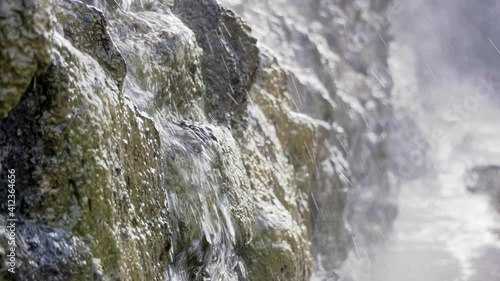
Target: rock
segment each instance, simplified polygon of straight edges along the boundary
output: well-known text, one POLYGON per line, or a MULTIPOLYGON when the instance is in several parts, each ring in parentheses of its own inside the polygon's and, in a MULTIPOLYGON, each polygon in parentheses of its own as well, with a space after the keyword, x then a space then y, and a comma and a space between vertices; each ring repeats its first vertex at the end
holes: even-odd
MULTIPOLYGON (((37 259, 39 251, 51 251, 49 242, 38 246, 28 245, 25 250, 18 249, 17 277, 29 280, 84 280, 91 278, 106 280, 112 276, 122 279, 139 280, 143 278, 150 280, 160 279, 163 275, 159 269, 165 270, 167 259, 159 258, 168 255, 168 240, 167 195, 161 183, 162 175, 153 172, 160 167, 159 146, 159 135, 152 120, 141 113, 128 101, 124 99, 119 87, 120 68, 114 69, 108 67, 119 58, 115 56, 95 58, 95 51, 84 48, 78 50, 71 42, 82 42, 91 30, 75 27, 80 33, 74 33, 71 38, 54 30, 54 45, 51 52, 52 63, 48 70, 35 78, 37 82, 26 88, 21 100, 0 124, 1 135, 0 140, 2 166, 17 170, 17 203, 19 224, 36 225, 40 230, 36 236, 51 242, 53 233, 64 233, 66 242, 60 244, 61 250, 76 256, 87 256, 88 263, 82 264, 63 255, 48 259, 41 256, 43 268, 57 268, 32 275, 41 264, 37 259), (115 173, 115 165, 123 167, 120 174, 115 173), (103 270, 96 275, 94 265, 103 270), (17 135, 18 131, 22 132, 22 138, 17 135)), ((93 8, 67 0, 64 4, 73 8, 59 11, 58 17, 77 14, 79 18, 100 18, 99 12, 93 8)), ((20 241, 31 239, 27 233, 21 232, 17 235, 20 241)), ((2 198, 7 198, 6 189, 2 189, 2 198)), ((108 52, 117 54, 119 50, 115 48, 108 52)))
POLYGON ((195 33, 197 42, 204 51, 202 56, 201 63, 209 106, 216 116, 223 118, 223 114, 216 109, 222 107, 233 111, 244 106, 247 101, 248 91, 252 83, 258 67, 258 49, 256 45, 256 39, 249 35, 251 29, 234 12, 223 7, 215 0, 199 0, 195 1, 177 1, 174 10, 175 14, 195 33))
POLYGON ((62 26, 64 37, 71 42, 72 45, 90 55, 101 65, 108 74, 114 78, 121 89, 126 73, 126 64, 120 53, 114 44, 106 28, 107 26, 106 20, 102 12, 92 6, 87 6, 81 2, 73 1, 58 0, 58 5, 56 11, 56 15, 58 22, 62 26))
MULTIPOLYGON (((16 232, 18 239, 18 246, 17 251, 21 260, 17 260, 21 273, 19 275, 23 276, 29 280, 74 280, 75 276, 91 276, 96 280, 103 280, 102 269, 97 261, 92 259, 91 251, 85 243, 67 231, 60 229, 52 228, 42 224, 30 222, 26 222, 18 226, 16 232), (22 268, 28 268, 32 271, 27 271, 22 268), (24 253, 29 253, 29 255, 24 255, 24 253)), ((6 234, 3 228, 0 232, 3 241, 7 241, 6 234)), ((2 217, 0 221, 3 225, 7 225, 7 221, 2 217)), ((2 249, 9 249, 8 245, 2 243, 2 249)))
MULTIPOLYGON (((69 0, 22 2, 7 1, 1 2, 2 52, 6 54, 0 61, 5 70, 0 93, 0 137, 0 177, 4 186, 7 169, 16 169, 17 266, 13 277, 6 270, 0 271, 0 279, 43 280, 309 280, 313 273, 332 271, 339 267, 353 247, 347 224, 351 223, 354 234, 365 226, 370 231, 381 225, 388 228, 394 212, 389 206, 390 186, 385 185, 387 174, 383 119, 390 116, 389 81, 385 89, 369 74, 371 69, 385 64, 388 55, 381 42, 357 50, 350 47, 335 18, 352 19, 348 10, 379 15, 383 0, 371 10, 352 4, 335 5, 318 1, 324 11, 312 30, 303 30, 317 14, 311 7, 271 15, 281 28, 266 37, 261 33, 267 22, 237 7, 256 28, 253 33, 240 17, 214 0, 146 1, 69 0), (364 201, 360 208, 355 209, 359 189, 376 199, 364 201), (368 222, 367 211, 379 214, 375 223, 368 222)), ((0 250, 7 251, 7 188, 0 190, 0 250)), ((346 29, 353 34, 368 22, 364 17, 346 29)), ((284 0, 271 4, 297 9, 284 0)), ((391 77, 380 74, 385 82, 391 77)))
POLYGON ((0 61, 0 67, 2 70, 2 74, 0 78, 0 118, 6 117, 8 113, 18 102, 23 92, 28 86, 35 75, 44 71, 50 63, 50 55, 51 41, 50 37, 51 23, 51 8, 53 4, 51 0, 45 0, 39 1, 31 0, 27 1, 5 0, 0 3, 0 48, 1 52, 0 61))
POLYGON ((286 71, 289 78, 285 90, 291 97, 290 108, 308 117, 316 132, 314 141, 303 144, 311 149, 307 157, 315 162, 310 177, 311 185, 309 203, 311 214, 312 248, 315 261, 315 280, 329 280, 334 277, 333 271, 338 269, 354 248, 354 242, 362 250, 371 251, 371 245, 384 241, 379 230, 389 231, 396 212, 393 188, 388 179, 389 164, 387 142, 389 128, 385 125, 392 117, 392 107, 390 98, 391 78, 386 70, 388 51, 386 44, 391 41, 387 30, 389 23, 385 15, 389 1, 307 1, 281 0, 275 1, 253 0, 248 1, 222 0, 249 22, 259 43, 269 49, 286 71))
POLYGON ((273 275, 273 279, 288 280, 310 280, 312 261, 310 250, 309 233, 310 222, 308 200, 308 195, 310 188, 310 172, 313 166, 307 150, 314 152, 314 129, 307 116, 292 112, 287 104, 291 97, 284 91, 287 81, 286 74, 273 57, 265 50, 261 50, 259 73, 254 84, 249 93, 249 103, 242 121, 235 130, 235 137, 240 143, 243 153, 243 160, 253 193, 256 212, 256 230, 251 241, 241 249, 244 259, 248 261, 249 280, 265 280, 273 275))

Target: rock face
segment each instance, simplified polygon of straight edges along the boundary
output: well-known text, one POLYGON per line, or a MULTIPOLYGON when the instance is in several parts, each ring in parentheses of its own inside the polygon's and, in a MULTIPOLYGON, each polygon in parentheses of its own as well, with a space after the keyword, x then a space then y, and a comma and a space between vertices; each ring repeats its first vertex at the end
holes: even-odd
MULTIPOLYGON (((387 178, 384 120, 392 114, 389 100, 390 76, 378 70, 386 65, 387 22, 380 16, 387 3, 380 0, 359 4, 331 1, 315 1, 314 6, 302 7, 303 2, 275 1, 266 8, 264 2, 228 3, 256 28, 254 34, 239 16, 213 0, 147 1, 86 0, 28 1, 5 0, 0 3, 2 42, 0 102, 0 155, 0 252, 8 252, 7 170, 16 169, 16 274, 2 270, 0 280, 307 280, 315 273, 320 279, 339 266, 353 246, 352 233, 363 244, 369 244, 381 228, 389 228, 394 209, 389 200, 390 188, 387 178), (362 38, 370 17, 380 17, 379 36, 362 38), (346 220, 351 224, 352 234, 347 231, 346 220), (268 12, 257 16, 261 8, 268 12)), ((6 258, 2 263, 4 270, 8 267, 6 258)))
POLYGON ((31 0, 27 1, 3 1, 0 4, 0 32, 1 36, 0 45, 1 52, 0 61, 2 72, 0 79, 0 118, 4 118, 7 114, 18 102, 22 94, 29 84, 35 74, 45 70, 50 62, 50 31, 51 25, 50 9, 52 2, 51 0, 44 0, 40 1, 31 0))
POLYGON ((282 64, 289 77, 286 89, 292 97, 292 109, 309 116, 316 131, 315 150, 311 156, 315 166, 312 172, 310 197, 312 245, 315 262, 315 280, 335 280, 337 274, 333 273, 356 246, 361 253, 370 251, 370 245, 384 239, 382 233, 389 230, 397 212, 388 173, 391 165, 387 146, 392 115, 390 96, 392 81, 387 67, 388 47, 391 38, 388 33, 390 15, 398 12, 399 6, 389 6, 389 1, 327 1, 323 0, 307 1, 281 0, 275 1, 253 0, 248 1, 222 0, 249 21, 260 44, 265 48, 269 48, 282 64))

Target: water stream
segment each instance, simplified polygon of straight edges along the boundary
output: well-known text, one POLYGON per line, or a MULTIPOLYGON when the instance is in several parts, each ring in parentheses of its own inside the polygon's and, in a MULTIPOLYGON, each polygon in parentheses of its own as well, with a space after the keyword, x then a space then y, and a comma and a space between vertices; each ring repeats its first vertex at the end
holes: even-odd
MULTIPOLYGON (((372 280, 381 281, 420 280, 433 281, 491 281, 500 280, 500 217, 489 196, 468 192, 464 178, 467 170, 478 165, 498 165, 500 161, 500 140, 499 109, 497 99, 498 88, 486 81, 491 70, 482 59, 489 56, 488 63, 499 63, 500 55, 490 51, 494 49, 488 37, 494 38, 494 28, 486 29, 493 24, 483 21, 480 25, 478 17, 474 17, 471 22, 476 21, 478 33, 469 33, 460 23, 467 20, 467 16, 484 8, 481 4, 459 3, 443 3, 436 5, 429 1, 418 1, 414 4, 404 0, 406 10, 394 20, 396 39, 404 45, 400 50, 397 44, 392 53, 392 72, 395 83, 394 91, 395 106, 407 111, 415 123, 418 131, 426 142, 426 155, 415 154, 410 160, 416 168, 425 166, 423 175, 401 183, 399 197, 399 213, 392 232, 371 265, 372 280), (460 65, 462 57, 476 55, 481 48, 488 49, 476 58, 476 67, 460 65), (463 46, 473 46, 474 53, 469 50, 463 46), (460 57, 453 57, 449 52, 456 52, 460 57), (487 82, 491 84, 489 90, 485 91, 487 82), (452 38, 459 43, 454 47, 452 38)), ((494 4, 489 6, 492 14, 494 4)))
POLYGON ((470 194, 464 186, 463 175, 466 165, 476 158, 478 152, 467 150, 448 149, 448 147, 437 147, 439 153, 435 156, 436 174, 431 175, 402 185, 399 202, 399 216, 395 223, 393 232, 387 242, 387 247, 376 258, 373 265, 374 273, 374 280, 426 280, 447 281, 478 280, 489 281, 500 280, 500 272, 496 262, 500 256, 500 245, 498 237, 499 217, 490 205, 486 196, 470 194))

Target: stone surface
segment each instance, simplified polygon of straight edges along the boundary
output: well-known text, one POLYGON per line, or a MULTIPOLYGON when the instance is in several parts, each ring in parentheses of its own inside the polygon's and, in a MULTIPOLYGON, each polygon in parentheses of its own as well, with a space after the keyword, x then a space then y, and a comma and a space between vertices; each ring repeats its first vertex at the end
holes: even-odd
POLYGON ((44 71, 50 62, 50 48, 51 12, 52 0, 30 1, 5 0, 0 3, 0 48, 1 52, 0 61, 0 66, 2 70, 2 74, 0 78, 0 118, 5 117, 10 110, 16 105, 25 89, 27 88, 35 74, 44 71))
POLYGON ((198 44, 204 50, 201 62, 209 109, 219 118, 225 119, 224 113, 231 112, 244 106, 247 100, 248 92, 258 67, 258 49, 256 45, 256 39, 249 35, 250 29, 234 12, 223 7, 215 0, 199 0, 197 1, 178 1, 174 10, 176 15, 195 33, 198 44), (219 108, 224 108, 223 113, 219 108))
MULTIPOLYGON (((221 280, 262 280, 272 274, 288 280, 307 280, 311 272, 308 195, 311 161, 303 144, 313 142, 313 127, 307 117, 293 112, 286 104, 290 97, 285 93, 286 75, 272 56, 260 54, 248 27, 238 16, 213 1, 183 1, 176 4, 127 2, 113 4, 97 1, 60 0, 45 20, 53 19, 49 66, 46 70, 26 74, 27 84, 12 92, 21 99, 0 123, 1 168, 17 169, 18 262, 15 276, 3 271, 3 278, 34 280, 221 280), (200 23, 210 24, 212 32, 204 42, 200 23)), ((2 223, 0 243, 3 251, 7 251, 7 231, 2 223)), ((2 185, 6 184, 6 170, 2 169, 2 185)), ((2 187, 1 194, 6 199, 7 189, 2 187)), ((2 211, 8 203, 2 199, 2 211)))
POLYGON ((389 21, 386 15, 390 13, 389 1, 305 1, 283 0, 274 1, 254 0, 247 1, 233 0, 222 0, 249 22, 259 43, 271 50, 286 71, 289 77, 286 90, 292 98, 290 105, 292 109, 309 117, 316 131, 315 142, 303 144, 311 149, 309 157, 314 163, 311 178, 311 190, 309 198, 311 213, 312 248, 315 261, 315 280, 334 280, 339 277, 334 273, 350 254, 356 259, 355 246, 361 251, 371 252, 371 245, 384 241, 380 231, 389 231, 397 213, 393 188, 388 175, 391 165, 389 160, 387 144, 390 131, 388 124, 392 117, 392 106, 390 96, 392 81, 387 69, 388 46, 391 37, 388 31, 389 21))
MULTIPOLYGON (((264 1, 225 3, 251 22, 253 29, 232 11, 213 0, 184 0, 174 1, 105 0, 11 1, 1 2, 2 68, 6 70, 0 86, 0 140, 0 251, 7 252, 7 171, 16 169, 16 205, 18 224, 16 275, 0 271, 0 280, 309 280, 313 274, 326 280, 343 263, 354 245, 352 236, 388 228, 395 211, 390 201, 391 190, 387 175, 384 120, 391 115, 389 75, 377 71, 386 65, 387 51, 383 42, 368 35, 369 42, 355 40, 369 24, 371 16, 380 17, 386 1, 374 1, 372 6, 331 1, 316 1, 311 5, 294 1, 276 1, 265 7, 264 1), (13 25, 23 32, 12 31, 13 25)), ((359 237, 360 245, 375 242, 369 237, 359 237)), ((375 28, 382 33, 388 28, 386 22, 375 28)))

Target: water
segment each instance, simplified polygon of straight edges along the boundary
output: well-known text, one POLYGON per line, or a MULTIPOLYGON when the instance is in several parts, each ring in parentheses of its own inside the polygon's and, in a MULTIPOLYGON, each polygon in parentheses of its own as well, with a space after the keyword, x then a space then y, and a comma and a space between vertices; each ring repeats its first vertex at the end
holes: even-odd
POLYGON ((395 223, 394 230, 387 243, 387 247, 375 259, 373 267, 375 280, 448 280, 452 281, 471 280, 476 276, 483 276, 480 280, 500 280, 500 275, 488 278, 482 274, 500 273, 498 267, 495 263, 500 255, 500 244, 498 239, 499 217, 489 204, 487 197, 472 195, 466 191, 462 179, 464 167, 462 159, 471 155, 459 155, 457 160, 457 153, 442 154, 443 159, 438 159, 437 176, 431 176, 408 183, 402 186, 399 202, 400 210, 398 218, 395 223), (478 268, 478 262, 492 265, 484 269, 478 268), (493 256, 484 256, 488 250, 493 256))
MULTIPOLYGON (((388 237, 386 245, 381 245, 370 267, 370 280, 387 281, 413 280, 418 281, 493 281, 500 280, 500 215, 490 203, 490 199, 487 195, 473 194, 467 191, 464 180, 464 175, 467 169, 477 165, 500 164, 500 127, 497 122, 500 112, 494 101, 494 91, 483 97, 477 95, 475 90, 482 82, 476 73, 470 73, 464 81, 454 80, 454 72, 446 69, 439 74, 453 80, 439 80, 419 88, 417 79, 408 78, 415 75, 417 64, 415 57, 411 58, 412 47, 407 48, 394 48, 392 66, 395 83, 394 93, 397 107, 401 110, 408 110, 413 117, 419 132, 428 143, 428 156, 430 165, 426 165, 424 175, 409 181, 401 181, 399 197, 399 213, 392 232, 388 237), (441 138, 435 137, 436 132, 440 132, 441 138), (453 113, 455 118, 449 118, 453 113)), ((414 168, 419 168, 420 163, 416 163, 414 168)))

